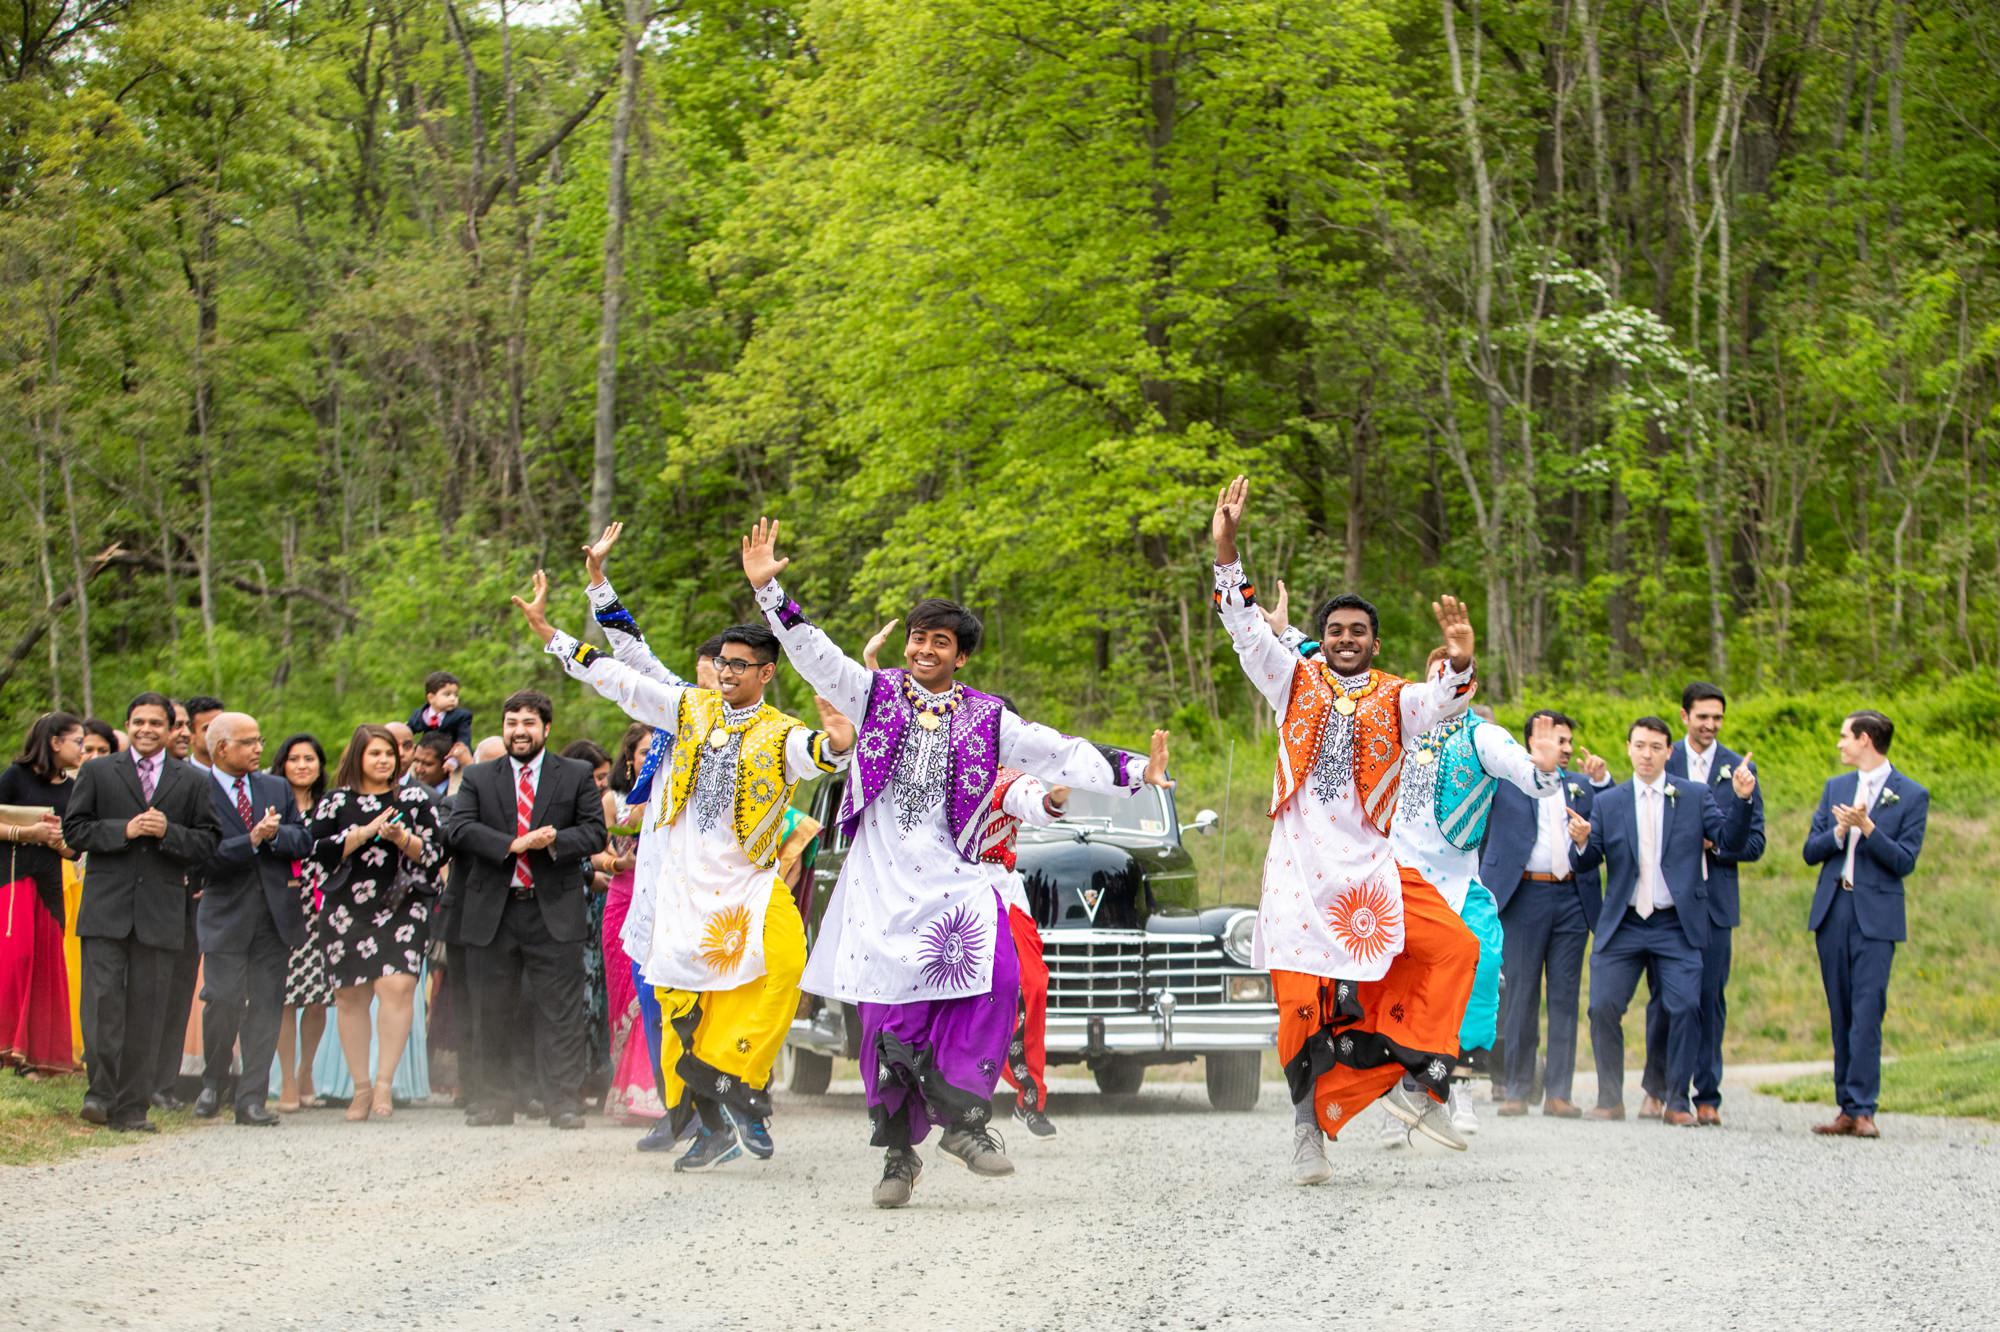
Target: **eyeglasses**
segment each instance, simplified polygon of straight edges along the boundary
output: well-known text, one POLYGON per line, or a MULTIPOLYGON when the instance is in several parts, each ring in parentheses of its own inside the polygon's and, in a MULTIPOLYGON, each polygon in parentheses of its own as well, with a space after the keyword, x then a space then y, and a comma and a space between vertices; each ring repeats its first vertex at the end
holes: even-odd
POLYGON ((740 675, 754 670, 764 663, 747 660, 724 657, 713 658, 715 668, 718 674, 740 675))

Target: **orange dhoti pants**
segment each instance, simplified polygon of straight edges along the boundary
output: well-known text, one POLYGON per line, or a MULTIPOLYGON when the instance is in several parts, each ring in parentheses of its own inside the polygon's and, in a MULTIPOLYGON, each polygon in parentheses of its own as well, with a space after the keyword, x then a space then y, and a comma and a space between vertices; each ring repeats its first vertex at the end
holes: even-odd
POLYGON ((1036 1110, 1045 1110, 1047 1101, 1046 1062, 1046 1016, 1049 974, 1038 929, 1031 918, 1017 907, 1008 907, 1009 924, 1019 963, 1021 1001, 1020 1018, 1001 1073, 1017 1092, 1017 1104, 1036 1110))
POLYGON ((1279 1020, 1278 1048, 1296 1106, 1310 1096, 1318 1125, 1330 1139, 1407 1073, 1435 1100, 1444 1101, 1459 1051, 1458 1032, 1471 994, 1479 956, 1479 942, 1433 886, 1408 867, 1400 869, 1405 929, 1405 946, 1381 979, 1372 981, 1341 980, 1282 970, 1272 971, 1279 1020))

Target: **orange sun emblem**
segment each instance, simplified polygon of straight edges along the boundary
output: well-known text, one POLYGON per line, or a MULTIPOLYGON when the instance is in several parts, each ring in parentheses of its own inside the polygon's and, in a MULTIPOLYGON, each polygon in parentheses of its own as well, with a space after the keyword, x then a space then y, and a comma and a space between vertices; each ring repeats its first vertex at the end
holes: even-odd
POLYGON ((1368 883, 1341 895, 1329 909, 1329 923, 1335 937, 1351 956, 1362 962, 1373 961, 1388 949, 1395 926, 1399 923, 1400 903, 1376 884, 1368 883))
POLYGON ((708 917, 704 926, 700 957, 705 964, 716 972, 729 973, 738 967, 746 950, 751 920, 746 906, 738 905, 721 910, 708 917))

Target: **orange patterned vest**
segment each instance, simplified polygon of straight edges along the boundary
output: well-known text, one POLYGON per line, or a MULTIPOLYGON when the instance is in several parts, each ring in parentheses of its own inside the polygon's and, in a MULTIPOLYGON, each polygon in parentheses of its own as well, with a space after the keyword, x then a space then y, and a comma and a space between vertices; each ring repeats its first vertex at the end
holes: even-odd
MULTIPOLYGON (((1354 700, 1353 774, 1365 818, 1386 837, 1392 825, 1404 755, 1398 696, 1406 681, 1371 668, 1369 692, 1354 700)), ((1282 726, 1270 815, 1274 818, 1311 772, 1338 694, 1322 662, 1301 660, 1296 668, 1282 726)))

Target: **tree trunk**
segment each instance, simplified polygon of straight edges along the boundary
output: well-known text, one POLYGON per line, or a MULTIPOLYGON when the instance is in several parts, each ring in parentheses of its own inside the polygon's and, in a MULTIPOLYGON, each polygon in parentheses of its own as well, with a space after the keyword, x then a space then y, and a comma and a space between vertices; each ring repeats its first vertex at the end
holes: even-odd
POLYGON ((595 421, 592 478, 589 507, 589 529, 593 535, 611 521, 615 501, 616 409, 619 333, 624 291, 624 231, 628 214, 627 167, 631 130, 640 76, 640 47, 647 19, 643 0, 625 0, 620 63, 620 85, 610 138, 607 196, 607 224, 603 246, 600 325, 597 349, 595 421))

